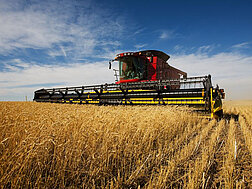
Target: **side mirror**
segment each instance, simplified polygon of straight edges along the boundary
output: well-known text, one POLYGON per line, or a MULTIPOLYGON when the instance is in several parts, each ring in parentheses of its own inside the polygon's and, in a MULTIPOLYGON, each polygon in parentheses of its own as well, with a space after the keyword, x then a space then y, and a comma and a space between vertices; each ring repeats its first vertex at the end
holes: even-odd
POLYGON ((109 61, 109 69, 111 69, 111 61, 109 61))

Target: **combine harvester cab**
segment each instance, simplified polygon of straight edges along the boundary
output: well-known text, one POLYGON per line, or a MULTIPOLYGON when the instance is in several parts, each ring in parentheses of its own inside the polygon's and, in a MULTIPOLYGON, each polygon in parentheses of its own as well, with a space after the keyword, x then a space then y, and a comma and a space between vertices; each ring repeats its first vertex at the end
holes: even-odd
POLYGON ((141 82, 155 81, 164 80, 171 80, 180 79, 182 75, 184 79, 187 77, 187 73, 173 67, 168 64, 167 61, 170 57, 170 56, 160 51, 152 50, 148 50, 150 51, 131 52, 118 54, 114 61, 116 60, 119 61, 119 71, 120 81, 115 82, 118 84, 122 83, 141 82))
POLYGON ((89 86, 71 87, 64 88, 42 89, 35 91, 34 97, 34 101, 39 102, 72 103, 87 104, 110 105, 186 105, 194 107, 211 115, 211 118, 218 117, 222 117, 223 113, 222 106, 222 100, 225 96, 224 90, 218 87, 214 88, 211 81, 211 76, 187 77, 187 73, 171 66, 167 62, 169 56, 161 51, 151 50, 146 51, 119 53, 115 59, 109 62, 109 68, 111 69, 112 62, 117 61, 119 62, 119 70, 115 70, 116 74, 116 83, 112 84, 94 85, 89 86))

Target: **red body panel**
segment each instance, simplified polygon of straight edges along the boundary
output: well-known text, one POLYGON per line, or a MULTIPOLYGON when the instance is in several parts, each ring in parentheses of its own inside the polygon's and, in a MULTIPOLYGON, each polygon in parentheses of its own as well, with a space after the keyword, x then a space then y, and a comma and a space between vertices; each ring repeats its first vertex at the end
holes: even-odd
POLYGON ((176 69, 175 69, 166 62, 164 60, 160 59, 158 59, 158 61, 157 66, 158 64, 157 71, 157 80, 162 80, 175 79, 179 79, 182 74, 176 69))
POLYGON ((115 83, 117 84, 124 83, 135 82, 139 82, 142 80, 140 79, 130 79, 126 80, 121 80, 115 83))
POLYGON ((151 68, 154 72, 153 74, 152 71, 150 76, 152 78, 149 80, 154 81, 158 80, 157 79, 157 65, 158 67, 157 62, 157 57, 153 57, 153 60, 151 64, 150 62, 150 66, 153 68, 151 68))
POLYGON ((126 56, 135 56, 140 57, 146 60, 146 72, 147 72, 146 76, 142 79, 124 79, 124 80, 120 78, 120 81, 116 82, 117 84, 121 83, 138 82, 154 81, 161 80, 178 79, 182 76, 187 78, 187 74, 184 72, 171 66, 166 62, 169 58, 169 56, 164 53, 160 51, 156 51, 152 54, 152 55, 145 53, 147 54, 141 53, 144 52, 153 52, 153 50, 149 50, 151 51, 130 52, 125 53, 121 53, 117 55, 118 58, 126 56), (153 55, 155 52, 157 54, 153 55))

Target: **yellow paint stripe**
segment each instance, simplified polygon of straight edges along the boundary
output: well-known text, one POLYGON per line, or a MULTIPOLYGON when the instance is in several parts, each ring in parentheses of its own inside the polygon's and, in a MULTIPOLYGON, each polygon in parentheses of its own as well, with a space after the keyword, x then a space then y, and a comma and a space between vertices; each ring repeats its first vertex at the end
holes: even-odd
MULTIPOLYGON (((111 91, 113 90, 109 91, 104 91, 101 93, 122 93, 122 91, 120 90, 111 91)), ((137 89, 139 90, 128 90, 128 92, 137 92, 142 91, 142 92, 155 91, 153 90, 141 90, 137 89)))
POLYGON ((153 100, 155 98, 130 98, 130 100, 153 100))
POLYGON ((191 97, 185 98, 181 97, 183 98, 163 98, 163 100, 203 100, 203 97, 191 97))
MULTIPOLYGON (((203 97, 193 97, 189 98, 163 98, 163 101, 164 100, 203 100, 203 97)), ((130 100, 154 100, 154 98, 130 98, 130 100)), ((159 99, 160 98, 155 98, 155 102, 156 100, 160 100, 159 99)), ((161 97, 160 99, 161 101, 162 99, 161 97)))
MULTIPOLYGON (((135 99, 130 99, 130 101, 126 100, 128 101, 122 100, 123 105, 124 104, 168 104, 181 105, 193 105, 195 104, 200 105, 204 105, 205 103, 206 102, 202 100, 192 101, 183 101, 179 100, 173 101, 164 101, 160 100, 160 102, 157 98, 157 100, 153 100, 152 98, 142 98, 144 99, 139 99, 133 100, 135 99), (138 101, 138 100, 142 100, 143 101, 138 101), (152 101, 147 101, 150 100, 152 101)), ((90 100, 82 101, 83 104, 98 104, 99 102, 99 100, 94 100, 88 99, 90 100)), ((80 103, 80 100, 76 100, 78 101, 71 101, 74 103, 80 103)), ((61 101, 63 102, 70 103, 70 101, 61 101)), ((213 103, 215 102, 213 101, 212 101, 213 103)))
MULTIPOLYGON (((122 93, 122 91, 120 90, 115 90, 107 91, 103 90, 102 93, 119 93, 117 92, 122 93)), ((137 89, 139 90, 128 90, 128 92, 136 92, 143 91, 141 92, 154 91, 156 90, 141 90, 137 89)), ((92 93, 92 94, 97 92, 84 92, 83 94, 91 94, 92 93)))
POLYGON ((210 88, 210 93, 211 107, 211 118, 213 118, 214 117, 213 112, 213 90, 214 89, 210 88))
MULTIPOLYGON (((181 105, 203 105, 206 103, 203 101, 173 101, 175 102, 169 101, 160 101, 160 104, 166 104, 170 105, 169 104, 179 105, 183 104, 181 105)), ((131 101, 132 104, 159 104, 159 101, 131 101)))

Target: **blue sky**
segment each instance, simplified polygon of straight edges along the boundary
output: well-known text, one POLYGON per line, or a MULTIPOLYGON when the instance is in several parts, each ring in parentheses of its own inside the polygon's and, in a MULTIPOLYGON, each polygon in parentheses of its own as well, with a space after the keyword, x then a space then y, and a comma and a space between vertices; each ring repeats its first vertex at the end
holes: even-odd
POLYGON ((208 74, 212 74, 214 84, 218 84, 226 90, 227 99, 251 99, 252 89, 252 71, 252 22, 252 1, 247 0, 239 1, 188 1, 184 0, 170 1, 152 1, 148 0, 142 1, 88 0, 80 1, 60 0, 42 1, 0 0, 0 100, 24 100, 26 95, 30 101, 33 96, 33 91, 40 88, 96 84, 114 82, 113 72, 108 69, 108 60, 113 58, 116 53, 149 49, 162 50, 171 56, 169 63, 193 76, 208 74))

